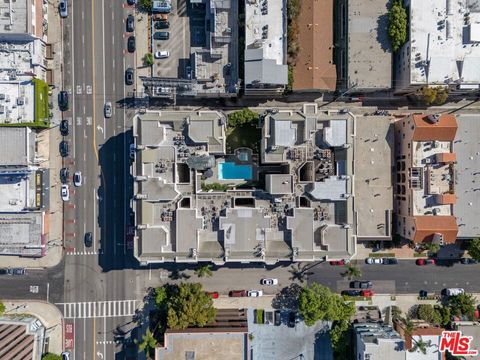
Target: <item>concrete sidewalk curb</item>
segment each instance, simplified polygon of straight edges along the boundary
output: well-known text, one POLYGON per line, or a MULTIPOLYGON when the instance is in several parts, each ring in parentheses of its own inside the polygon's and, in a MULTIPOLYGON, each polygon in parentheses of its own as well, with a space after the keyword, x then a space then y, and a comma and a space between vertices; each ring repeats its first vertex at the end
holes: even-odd
POLYGON ((5 313, 9 315, 20 314, 29 314, 40 320, 44 326, 49 336, 49 352, 60 354, 63 350, 64 340, 64 318, 62 313, 54 304, 41 300, 15 300, 3 299, 2 301, 5 305, 6 309, 5 313), (16 308, 19 304, 24 304, 29 307, 25 309, 16 308), (7 313, 14 310, 14 312, 7 313))

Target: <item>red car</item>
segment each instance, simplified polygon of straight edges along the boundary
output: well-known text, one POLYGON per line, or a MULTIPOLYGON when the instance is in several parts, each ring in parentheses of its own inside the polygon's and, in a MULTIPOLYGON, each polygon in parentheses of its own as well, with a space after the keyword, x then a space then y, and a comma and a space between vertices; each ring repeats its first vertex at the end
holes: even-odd
POLYGON ((329 261, 330 265, 333 266, 342 266, 346 264, 346 263, 344 259, 340 260, 335 260, 329 261))
POLYGON ((435 260, 433 259, 418 259, 417 261, 416 259, 416 264, 420 266, 429 265, 435 265, 435 260))
POLYGON ((249 293, 245 290, 233 290, 229 292, 229 296, 232 297, 246 297, 248 294, 249 293))
POLYGON ((218 299, 219 297, 219 293, 217 292, 206 292, 206 294, 214 299, 218 299))
POLYGON ((370 297, 374 295, 374 292, 371 290, 361 290, 361 296, 368 297, 370 297))

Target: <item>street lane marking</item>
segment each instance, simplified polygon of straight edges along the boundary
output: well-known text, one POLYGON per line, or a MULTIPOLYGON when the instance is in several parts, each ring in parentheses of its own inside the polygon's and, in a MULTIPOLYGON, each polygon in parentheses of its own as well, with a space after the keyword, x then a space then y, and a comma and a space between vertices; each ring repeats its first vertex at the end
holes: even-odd
POLYGON ((88 95, 91 95, 92 93, 92 87, 91 85, 87 85, 86 87, 86 91, 88 95))
POLYGON ((92 124, 92 117, 88 116, 86 118, 86 125, 91 126, 92 124))
POLYGON ((82 117, 78 117, 77 115, 76 120, 76 124, 77 126, 81 126, 82 124, 82 117))
POLYGON ((76 91, 77 95, 81 95, 82 93, 82 87, 81 85, 77 85, 76 87, 76 91))
POLYGON ((124 317, 132 316, 135 314, 137 303, 141 302, 138 300, 119 300, 115 301, 84 302, 66 303, 56 303, 56 305, 63 309, 64 319, 76 319, 99 318, 124 317))

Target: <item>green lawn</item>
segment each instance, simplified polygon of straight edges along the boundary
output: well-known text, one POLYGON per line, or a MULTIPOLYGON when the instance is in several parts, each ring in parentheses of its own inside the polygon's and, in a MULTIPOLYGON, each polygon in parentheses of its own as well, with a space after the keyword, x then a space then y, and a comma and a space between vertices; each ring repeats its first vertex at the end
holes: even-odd
POLYGON ((256 127, 250 125, 246 125, 233 128, 228 128, 227 133, 227 137, 226 141, 228 153, 233 153, 234 150, 241 147, 244 147, 252 149, 253 153, 258 154, 260 149, 261 129, 257 129, 256 127))
POLYGON ((49 118, 48 95, 48 84, 42 80, 38 79, 33 79, 35 95, 35 119, 34 119, 35 126, 42 127, 49 127, 49 118))

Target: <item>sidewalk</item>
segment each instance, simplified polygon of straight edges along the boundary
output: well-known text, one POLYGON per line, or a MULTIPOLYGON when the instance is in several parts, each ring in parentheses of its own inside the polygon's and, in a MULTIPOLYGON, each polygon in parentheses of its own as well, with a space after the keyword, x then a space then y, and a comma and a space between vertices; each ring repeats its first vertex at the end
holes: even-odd
POLYGON ((48 351, 52 353, 59 354, 63 351, 63 317, 60 311, 52 304, 46 302, 36 301, 17 301, 3 300, 6 308, 5 314, 29 314, 39 319, 46 328, 46 335, 49 339, 49 346, 48 351))
MULTIPOLYGON (((355 256, 351 259, 356 260, 362 260, 371 256, 372 253, 389 254, 394 254, 394 257, 401 259, 415 260, 420 258, 424 258, 428 257, 427 252, 423 252, 424 256, 422 256, 412 248, 407 245, 404 245, 398 248, 393 247, 391 248, 385 248, 379 251, 374 252, 372 247, 367 248, 365 243, 357 243, 357 250, 355 256)), ((441 248, 437 255, 437 258, 442 259, 458 259, 466 255, 465 251, 461 250, 457 246, 453 245, 446 245, 441 248)))
POLYGON ((144 66, 144 62, 143 59, 146 54, 151 52, 150 39, 150 18, 148 14, 143 12, 135 11, 135 31, 136 45, 134 69, 135 69, 135 88, 137 93, 143 93, 143 83, 140 79, 141 76, 149 77, 152 76, 151 71, 151 66, 144 66))

